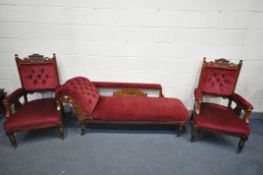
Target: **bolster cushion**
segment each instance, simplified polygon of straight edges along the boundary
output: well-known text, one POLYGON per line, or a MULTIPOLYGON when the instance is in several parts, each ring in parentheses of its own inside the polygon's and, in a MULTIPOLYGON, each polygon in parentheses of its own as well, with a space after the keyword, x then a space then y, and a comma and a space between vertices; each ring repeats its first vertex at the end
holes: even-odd
POLYGON ((99 99, 99 95, 96 88, 90 80, 84 77, 76 77, 69 80, 64 84, 56 90, 56 97, 58 98, 61 96, 68 96, 74 100, 74 101, 85 113, 90 114, 92 113, 99 99))

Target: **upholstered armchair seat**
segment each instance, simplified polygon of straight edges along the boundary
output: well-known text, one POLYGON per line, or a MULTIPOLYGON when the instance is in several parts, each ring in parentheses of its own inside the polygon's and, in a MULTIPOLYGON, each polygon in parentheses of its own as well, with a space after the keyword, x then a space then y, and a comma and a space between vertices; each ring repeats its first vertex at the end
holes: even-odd
POLYGON ((9 116, 7 120, 4 123, 4 128, 6 132, 16 132, 21 131, 28 130, 32 128, 37 128, 37 127, 41 128, 44 126, 51 126, 62 125, 61 116, 60 118, 60 113, 61 112, 56 109, 56 103, 55 99, 49 98, 45 99, 41 99, 33 100, 21 106, 18 111, 9 116))
POLYGON ((195 128, 199 128, 206 129, 212 131, 226 133, 226 134, 242 136, 246 137, 250 134, 251 130, 240 118, 234 111, 225 106, 213 103, 202 103, 200 113, 199 115, 194 122, 194 126, 195 128))
POLYGON ((144 97, 138 96, 119 96, 105 97, 101 96, 92 114, 94 120, 117 121, 182 121, 186 121, 189 117, 188 112, 181 101, 177 99, 173 98, 144 97))

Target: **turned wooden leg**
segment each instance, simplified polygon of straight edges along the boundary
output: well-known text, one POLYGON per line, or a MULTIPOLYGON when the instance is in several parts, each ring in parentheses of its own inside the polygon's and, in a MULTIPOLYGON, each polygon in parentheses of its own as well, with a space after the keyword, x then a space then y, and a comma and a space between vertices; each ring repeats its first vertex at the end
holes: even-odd
POLYGON ((185 127, 184 124, 180 124, 177 131, 177 136, 179 137, 183 131, 185 127))
POLYGON ((241 137, 239 142, 238 145, 237 149, 237 153, 240 153, 242 150, 245 144, 245 143, 248 139, 248 137, 241 137))
POLYGON ((82 135, 86 134, 85 133, 85 124, 84 123, 80 123, 81 136, 82 135))
POLYGON ((62 119, 65 115, 65 111, 63 103, 62 105, 61 103, 60 108, 62 119))
POLYGON ((63 138, 64 140, 64 127, 62 126, 60 127, 59 128, 59 134, 62 140, 63 138))
MULTIPOLYGON (((190 120, 193 121, 194 117, 194 109, 191 114, 190 120)), ((195 109, 195 106, 192 108, 195 109)))
POLYGON ((6 133, 6 134, 8 137, 13 147, 16 148, 17 146, 16 138, 15 137, 14 133, 6 133))
POLYGON ((194 142, 196 138, 197 134, 197 131, 192 125, 191 130, 191 142, 194 142))

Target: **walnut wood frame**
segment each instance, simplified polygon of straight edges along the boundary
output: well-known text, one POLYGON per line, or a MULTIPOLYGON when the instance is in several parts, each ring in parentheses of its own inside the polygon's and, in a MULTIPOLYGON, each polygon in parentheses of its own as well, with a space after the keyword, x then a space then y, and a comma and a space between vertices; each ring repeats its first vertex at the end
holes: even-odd
MULTIPOLYGON (((21 72, 19 68, 20 63, 21 64, 35 64, 39 63, 44 64, 54 64, 54 66, 56 70, 57 79, 59 85, 59 79, 57 67, 56 56, 54 53, 52 58, 45 57, 42 55, 36 54, 30 55, 27 57, 22 59, 18 57, 18 54, 15 54, 15 57, 20 78, 22 86, 23 87, 24 87, 23 80, 22 82, 21 72)), ((47 125, 43 125, 29 128, 25 129, 14 130, 10 132, 10 131, 5 133, 8 137, 13 147, 16 148, 17 146, 17 142, 14 133, 24 131, 41 129, 54 127, 58 127, 60 137, 64 140, 64 128, 63 124, 59 125, 51 124, 47 125)), ((15 100, 10 103, 6 98, 3 102, 5 107, 6 113, 6 118, 10 118, 13 113, 12 108, 13 105, 15 111, 14 112, 19 109, 19 107, 23 105, 19 100, 23 95, 24 100, 24 104, 28 102, 27 94, 30 93, 37 92, 35 91, 28 91, 24 90, 23 94, 19 94, 16 98, 15 100)), ((57 108, 61 113, 61 109, 64 106, 60 106, 60 102, 56 99, 57 108)), ((54 92, 54 89, 47 89, 45 90, 40 90, 43 91, 48 91, 53 90, 54 92)))
POLYGON ((184 132, 186 129, 185 125, 188 123, 185 121, 112 121, 98 120, 94 120, 92 116, 84 112, 76 103, 73 99, 68 96, 62 96, 58 99, 61 107, 62 106, 64 102, 65 103, 69 105, 74 109, 76 117, 79 122, 81 132, 81 136, 85 134, 85 125, 88 123, 94 123, 113 124, 158 124, 179 125, 177 132, 177 136, 180 136, 182 132, 184 132))
MULTIPOLYGON (((243 60, 240 60, 238 64, 231 63, 230 61, 223 58, 217 59, 214 61, 207 62, 206 57, 204 57, 200 75, 198 87, 200 87, 202 75, 206 67, 230 69, 236 70, 238 74, 235 82, 232 94, 234 93, 237 82, 240 72, 242 65, 243 60)), ((236 106, 233 110, 232 108, 231 106, 233 101, 231 96, 220 96, 213 94, 203 94, 213 97, 218 97, 227 98, 228 100, 228 108, 231 109, 238 115, 240 116, 241 110, 245 111, 242 119, 247 126, 249 123, 250 116, 252 109, 250 108, 245 108, 239 104, 237 103, 236 102, 236 106)), ((225 134, 235 136, 240 138, 237 148, 237 153, 240 153, 242 150, 246 141, 248 140, 248 137, 241 137, 240 136, 240 135, 231 134, 226 132, 220 132, 212 130, 200 128, 196 128, 193 126, 193 122, 192 121, 191 132, 191 142, 194 142, 197 136, 197 132, 202 130, 203 131, 211 132, 219 134, 225 134)), ((194 121, 197 115, 198 116, 199 115, 202 103, 202 100, 197 100, 196 98, 194 105, 193 113, 193 117, 192 120, 194 121)))

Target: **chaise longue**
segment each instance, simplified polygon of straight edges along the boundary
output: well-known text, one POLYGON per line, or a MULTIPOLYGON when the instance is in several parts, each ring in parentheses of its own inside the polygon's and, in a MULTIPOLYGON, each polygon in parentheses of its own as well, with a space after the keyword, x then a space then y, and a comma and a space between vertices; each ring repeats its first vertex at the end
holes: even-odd
POLYGON ((185 129, 185 125, 189 119, 189 115, 188 111, 184 105, 179 99, 173 98, 167 98, 162 95, 161 85, 157 84, 141 84, 125 83, 103 82, 91 82, 88 78, 82 77, 74 77, 66 82, 56 90, 56 98, 61 104, 66 103, 73 107, 80 125, 81 134, 85 134, 85 123, 106 123, 129 124, 162 124, 179 125, 177 132, 178 136, 185 129), (114 93, 113 96, 103 96, 98 93, 98 88, 117 88, 115 87, 125 88, 120 91, 114 93), (150 97, 146 94, 138 90, 137 88, 151 89, 160 90, 159 97, 150 97))

